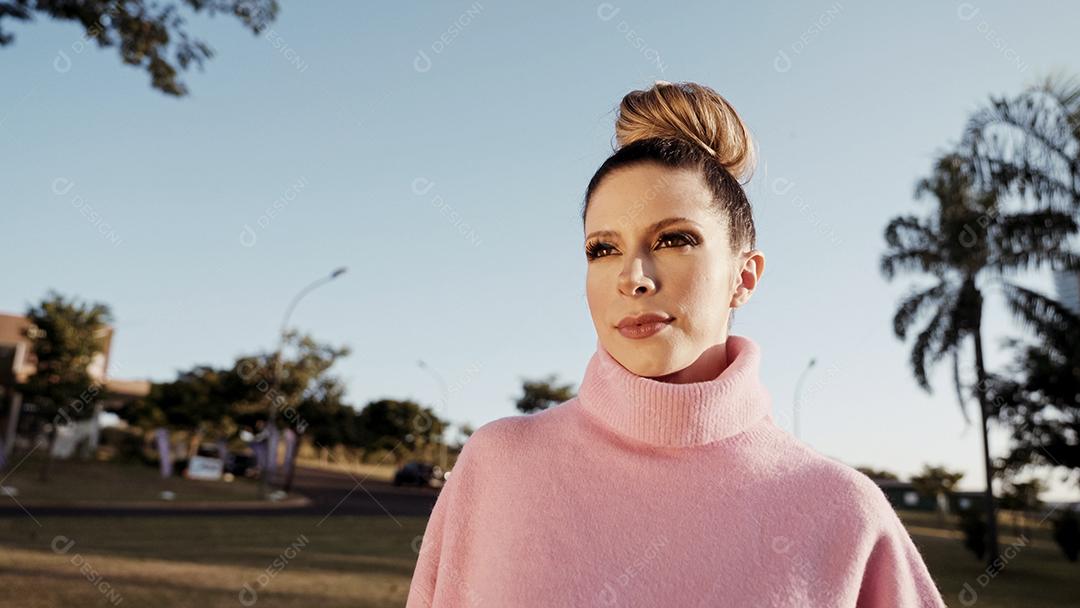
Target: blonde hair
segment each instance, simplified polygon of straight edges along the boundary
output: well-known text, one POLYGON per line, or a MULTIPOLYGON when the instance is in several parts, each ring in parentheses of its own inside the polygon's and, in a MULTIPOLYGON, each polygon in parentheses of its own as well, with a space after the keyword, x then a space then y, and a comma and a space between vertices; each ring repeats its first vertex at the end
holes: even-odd
POLYGON ((619 107, 615 128, 617 147, 592 177, 587 188, 582 209, 583 224, 593 192, 608 175, 619 169, 640 163, 653 162, 675 169, 687 168, 699 171, 712 194, 712 208, 728 218, 730 242, 735 251, 756 248, 756 233, 751 205, 742 186, 753 174, 757 156, 750 132, 730 103, 708 86, 687 82, 674 84, 659 80, 649 89, 632 91, 623 97, 619 107))
POLYGON ((624 147, 636 141, 652 138, 681 138, 696 144, 716 160, 740 182, 745 183, 752 176, 756 163, 756 154, 751 133, 734 108, 725 98, 710 87, 692 82, 671 83, 664 81, 658 81, 649 89, 632 91, 622 98, 615 127, 617 146, 624 147))

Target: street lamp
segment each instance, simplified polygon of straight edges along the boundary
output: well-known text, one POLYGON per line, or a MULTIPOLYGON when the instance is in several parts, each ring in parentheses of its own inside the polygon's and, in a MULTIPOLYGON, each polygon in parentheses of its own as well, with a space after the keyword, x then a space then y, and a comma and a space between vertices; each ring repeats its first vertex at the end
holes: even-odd
MULTIPOLYGON (((429 366, 422 360, 418 360, 418 365, 430 373, 441 385, 443 393, 443 401, 442 414, 445 419, 449 396, 448 386, 444 380, 434 369, 429 366)), ((446 438, 443 436, 440 464, 441 468, 445 473, 447 462, 447 445, 446 438)))
MULTIPOLYGON (((330 275, 317 279, 297 293, 289 304, 284 315, 279 332, 278 346, 274 356, 274 363, 273 384, 275 393, 279 391, 282 372, 282 354, 284 347, 289 319, 297 304, 309 293, 315 289, 337 278, 347 271, 347 267, 341 267, 334 270, 330 275)), ((268 454, 268 465, 261 475, 260 484, 260 493, 264 498, 267 494, 269 474, 274 467, 270 463, 276 463, 276 454, 268 454)), ((277 403, 271 393, 267 429, 272 429, 276 423, 277 411, 277 403)))
POLYGON ((807 366, 800 375, 796 385, 793 407, 793 425, 795 437, 799 439, 799 421, 798 417, 802 385, 806 375, 815 364, 815 359, 812 357, 809 361, 807 366))

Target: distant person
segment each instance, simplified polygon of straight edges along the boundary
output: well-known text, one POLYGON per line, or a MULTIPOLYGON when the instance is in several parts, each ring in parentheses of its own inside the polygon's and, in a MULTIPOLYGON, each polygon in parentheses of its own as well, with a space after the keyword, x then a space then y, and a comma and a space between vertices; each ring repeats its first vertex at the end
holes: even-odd
MULTIPOLYGON (((944 603, 917 549, 882 491, 862 473, 820 454, 775 424, 770 395, 759 379, 762 351, 752 338, 730 334, 732 310, 747 304, 763 276, 765 257, 758 248, 751 206, 742 186, 752 173, 756 157, 751 135, 732 106, 714 90, 701 84, 658 82, 648 89, 629 92, 622 100, 616 124, 617 150, 599 167, 587 187, 582 215, 588 304, 597 335, 597 347, 585 370, 579 395, 540 413, 505 417, 482 425, 468 440, 427 524, 408 598, 408 607, 638 606, 811 607, 944 607, 944 603)), ((801 269, 822 274, 822 289, 843 282, 845 269, 801 269)))

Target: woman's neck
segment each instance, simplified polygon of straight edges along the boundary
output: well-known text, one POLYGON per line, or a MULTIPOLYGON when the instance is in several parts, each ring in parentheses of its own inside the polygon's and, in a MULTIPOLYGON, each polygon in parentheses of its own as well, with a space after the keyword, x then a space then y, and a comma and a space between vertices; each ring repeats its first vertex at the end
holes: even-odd
POLYGON ((652 377, 653 380, 678 384, 683 384, 708 381, 716 378, 728 367, 726 336, 725 341, 707 348, 692 364, 680 370, 665 375, 652 377))

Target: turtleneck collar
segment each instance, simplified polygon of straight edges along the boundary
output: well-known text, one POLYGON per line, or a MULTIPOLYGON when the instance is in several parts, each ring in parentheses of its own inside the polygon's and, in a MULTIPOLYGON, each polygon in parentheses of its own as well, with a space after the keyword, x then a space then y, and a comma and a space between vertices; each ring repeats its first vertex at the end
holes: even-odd
POLYGON ((754 341, 744 336, 729 335, 726 342, 728 365, 715 379, 691 383, 664 382, 635 374, 624 367, 597 341, 597 348, 588 364, 578 396, 584 410, 619 433, 645 443, 665 447, 687 447, 711 443, 740 433, 771 413, 771 397, 759 379, 760 349, 754 341))

